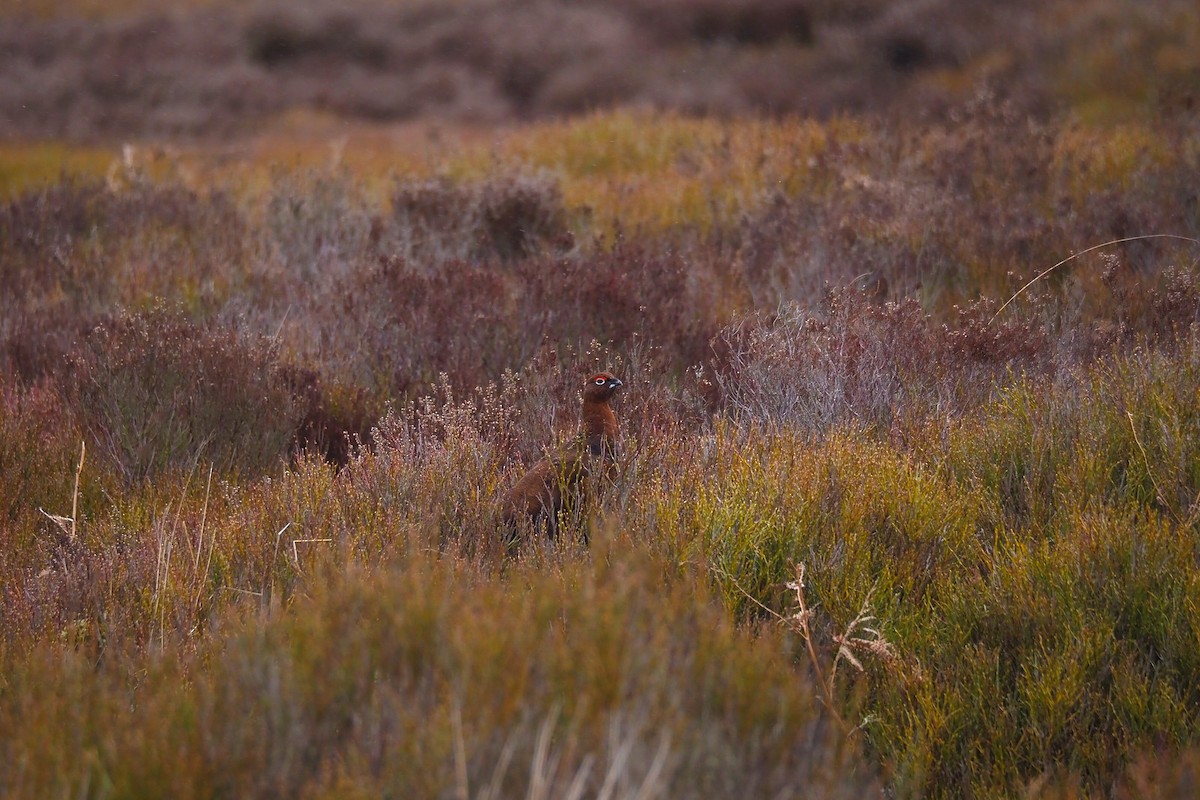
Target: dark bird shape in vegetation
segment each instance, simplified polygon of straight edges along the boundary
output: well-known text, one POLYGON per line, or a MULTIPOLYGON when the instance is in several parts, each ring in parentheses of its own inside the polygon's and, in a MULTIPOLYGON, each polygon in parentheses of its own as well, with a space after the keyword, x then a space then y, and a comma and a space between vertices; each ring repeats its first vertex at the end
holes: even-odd
POLYGON ((528 521, 535 529, 545 525, 547 536, 557 537, 560 516, 584 495, 584 482, 589 476, 607 474, 615 464, 618 426, 610 401, 624 383, 611 373, 603 372, 590 377, 584 387, 580 432, 556 451, 548 454, 536 463, 508 492, 503 502, 503 515, 506 529, 514 542, 514 535, 523 521, 528 521))

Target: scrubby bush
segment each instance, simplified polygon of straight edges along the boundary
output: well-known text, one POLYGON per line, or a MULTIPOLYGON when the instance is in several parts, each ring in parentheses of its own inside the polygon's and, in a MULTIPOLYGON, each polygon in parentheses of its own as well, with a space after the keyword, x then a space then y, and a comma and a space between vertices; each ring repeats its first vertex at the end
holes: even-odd
POLYGON ((7 288, 1 302, 6 316, 43 314, 90 315, 119 303, 137 304, 150 297, 187 292, 188 305, 209 310, 224 297, 221 291, 230 276, 224 271, 243 257, 247 241, 243 218, 228 196, 215 192, 202 196, 178 184, 142 181, 117 189, 95 179, 62 180, 0 204, 0 278, 7 288))
POLYGON ((134 483, 168 472, 213 463, 223 472, 257 475, 271 470, 285 452, 303 413, 272 354, 264 345, 245 341, 234 331, 191 322, 176 312, 158 307, 142 314, 116 316, 97 325, 70 355, 67 370, 60 384, 70 407, 104 458, 127 480, 134 483))
POLYGON ((475 184, 454 184, 445 179, 399 183, 392 195, 390 224, 379 228, 379 249, 391 255, 400 256, 417 265, 429 265, 458 260, 488 260, 515 261, 547 253, 563 252, 570 249, 573 238, 560 188, 552 176, 543 173, 500 176, 475 184))
POLYGON ((880 304, 852 287, 829 294, 821 311, 812 313, 792 304, 769 317, 760 314, 734 323, 719 334, 714 376, 725 412, 738 421, 798 429, 819 435, 847 424, 878 433, 894 432, 897 426, 931 418, 955 416, 971 410, 1012 373, 1044 373, 1053 365, 1050 331, 1036 318, 991 320, 992 304, 982 303, 961 311, 954 323, 938 324, 912 300, 880 304))
POLYGON ((941 431, 931 426, 900 448, 872 444, 844 426, 817 442, 789 430, 722 428, 693 458, 678 500, 654 499, 654 512, 663 531, 692 531, 663 539, 680 560, 702 560, 731 607, 750 618, 785 610, 785 586, 797 561, 806 564, 814 630, 830 641, 859 614, 866 598, 897 658, 867 667, 856 690, 865 693, 869 737, 899 792, 933 796, 1010 794, 1036 777, 1067 769, 1089 786, 1108 785, 1123 773, 1131 753, 1150 747, 1184 748, 1195 740, 1191 719, 1200 664, 1191 645, 1197 609, 1185 599, 1196 591, 1197 454, 1194 450, 1195 343, 1189 340, 1179 356, 1141 353, 1063 376, 1049 385, 1030 378, 941 431))
POLYGON ((27 388, 5 387, 0 395, 0 473, 4 478, 0 485, 0 516, 13 533, 41 509, 59 516, 69 516, 75 488, 73 479, 81 454, 82 439, 73 415, 64 408, 60 398, 52 388, 43 384, 27 388))
POLYGON ((448 262, 432 268, 387 256, 364 268, 342 287, 334 301, 320 312, 328 358, 356 383, 387 395, 419 396, 431 390, 440 374, 446 373, 457 388, 468 389, 498 379, 505 370, 519 369, 545 347, 584 347, 594 340, 622 347, 634 346, 640 338, 650 346, 662 347, 675 373, 702 358, 711 329, 700 297, 693 301, 685 265, 680 258, 655 254, 637 246, 604 253, 526 258, 513 262, 448 262))
POLYGON ((336 280, 353 266, 367 250, 372 223, 369 206, 359 186, 345 172, 316 172, 308 180, 282 179, 275 184, 266 203, 264 255, 268 261, 275 262, 286 281, 317 289, 336 280))
POLYGON ((745 45, 766 45, 782 41, 791 41, 807 44, 813 40, 813 16, 809 3, 796 0, 769 0, 749 5, 728 0, 670 0, 656 3, 643 0, 624 0, 616 5, 626 7, 652 35, 667 43, 675 45, 690 41, 735 43, 745 45))

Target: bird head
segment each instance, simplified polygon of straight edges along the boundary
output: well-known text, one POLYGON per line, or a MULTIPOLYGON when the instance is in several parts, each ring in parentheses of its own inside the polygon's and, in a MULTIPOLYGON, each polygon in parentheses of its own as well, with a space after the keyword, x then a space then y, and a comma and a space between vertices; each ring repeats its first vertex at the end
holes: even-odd
POLYGON ((584 388, 584 401, 603 402, 608 400, 624 385, 620 379, 608 372, 600 372, 588 378, 584 388))

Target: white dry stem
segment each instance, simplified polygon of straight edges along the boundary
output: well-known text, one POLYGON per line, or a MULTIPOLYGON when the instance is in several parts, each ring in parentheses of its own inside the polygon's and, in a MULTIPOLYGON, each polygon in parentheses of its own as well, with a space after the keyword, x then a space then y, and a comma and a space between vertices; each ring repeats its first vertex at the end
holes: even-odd
POLYGON ((67 535, 70 542, 77 541, 77 529, 79 486, 86 453, 86 442, 81 440, 81 447, 80 456, 75 475, 71 507, 71 515, 67 517, 52 514, 39 507, 39 511, 45 516, 58 525, 61 530, 67 535))
POLYGON ((881 659, 886 663, 893 663, 899 659, 892 646, 872 624, 877 620, 870 612, 870 591, 864 600, 858 615, 849 624, 843 633, 832 636, 837 648, 833 663, 826 675, 817 656, 810 624, 814 611, 808 607, 804 592, 803 584, 806 568, 802 562, 796 565, 796 578, 786 585, 796 593, 798 610, 784 620, 804 641, 813 671, 822 695, 821 700, 845 734, 849 736, 853 732, 837 712, 834 705, 834 690, 839 664, 844 660, 861 673, 865 670, 860 658, 865 654, 881 659))

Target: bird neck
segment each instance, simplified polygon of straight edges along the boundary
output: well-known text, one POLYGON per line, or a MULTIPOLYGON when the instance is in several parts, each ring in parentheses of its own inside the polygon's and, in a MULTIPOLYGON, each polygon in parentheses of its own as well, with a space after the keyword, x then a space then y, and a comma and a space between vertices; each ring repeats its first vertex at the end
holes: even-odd
POLYGON ((617 420, 611 406, 605 401, 584 400, 581 424, 582 432, 589 441, 596 438, 604 440, 615 441, 618 434, 617 420))

